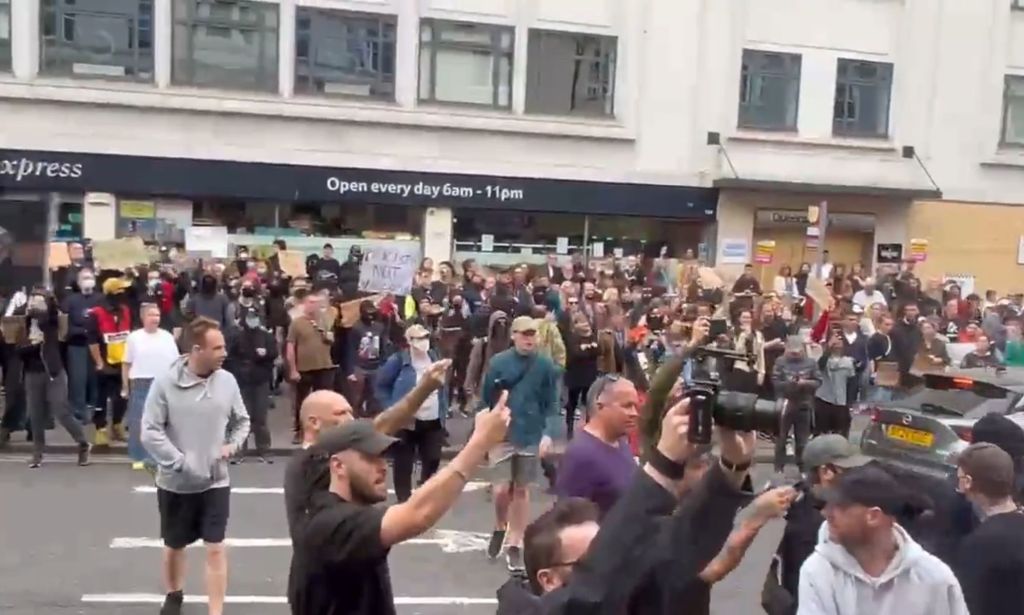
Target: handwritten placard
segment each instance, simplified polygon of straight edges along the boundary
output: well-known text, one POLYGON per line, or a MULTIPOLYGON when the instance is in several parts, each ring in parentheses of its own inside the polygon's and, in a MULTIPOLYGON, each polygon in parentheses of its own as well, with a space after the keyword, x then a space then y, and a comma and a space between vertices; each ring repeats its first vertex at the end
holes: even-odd
POLYGON ((118 239, 93 242, 93 257, 100 267, 107 269, 113 269, 122 270, 149 262, 149 256, 142 238, 130 237, 118 239))
POLYGON ((191 226, 185 229, 185 243, 187 252, 208 252, 215 258, 228 258, 228 235, 227 228, 222 226, 191 226))
POLYGON ((398 295, 407 295, 411 289, 420 255, 420 251, 412 247, 399 246, 393 247, 375 246, 365 254, 360 269, 359 290, 363 292, 380 293, 392 293, 398 295))
POLYGON ((66 242, 52 242, 49 244, 48 265, 50 269, 55 269, 70 266, 71 262, 69 256, 68 247, 66 242))
POLYGON ((279 262, 282 270, 287 276, 294 277, 306 277, 307 273, 306 268, 306 256, 302 251, 294 250, 283 250, 278 253, 279 262))

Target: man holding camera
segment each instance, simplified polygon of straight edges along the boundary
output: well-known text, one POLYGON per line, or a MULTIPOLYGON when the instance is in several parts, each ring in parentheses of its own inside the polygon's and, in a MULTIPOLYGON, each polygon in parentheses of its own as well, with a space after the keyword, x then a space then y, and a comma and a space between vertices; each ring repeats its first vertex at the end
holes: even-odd
POLYGON ((782 473, 785 467, 787 438, 791 430, 794 434, 796 463, 800 467, 804 449, 810 434, 814 394, 821 383, 821 376, 817 362, 807 357, 803 338, 799 336, 791 336, 787 338, 784 356, 775 363, 772 378, 777 398, 785 400, 788 405, 787 411, 784 415, 775 444, 774 465, 776 473, 782 473))

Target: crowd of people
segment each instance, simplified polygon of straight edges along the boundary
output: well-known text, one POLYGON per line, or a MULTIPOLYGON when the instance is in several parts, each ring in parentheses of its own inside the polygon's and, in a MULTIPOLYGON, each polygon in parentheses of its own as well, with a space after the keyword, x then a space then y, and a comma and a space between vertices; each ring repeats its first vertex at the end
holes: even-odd
POLYGON ((925 496, 897 471, 863 458, 848 441, 852 408, 860 401, 894 399, 920 385, 922 372, 952 368, 948 345, 973 343, 960 368, 1024 365, 1020 296, 962 296, 956 284, 920 283, 913 261, 868 277, 862 267, 823 263, 782 268, 770 289, 762 289, 751 265, 730 283, 695 259, 684 262, 675 281, 662 268, 634 257, 591 261, 551 254, 544 265, 493 270, 469 260, 458 265, 422 260, 408 294, 364 296, 357 291, 362 252, 355 246, 341 263, 329 244, 307 261, 305 276, 286 275, 276 254, 261 260, 241 246, 232 262, 156 263, 120 270, 103 269, 80 244, 70 246, 71 266, 52 272, 52 284, 6 297, 3 357, 5 400, 0 446, 22 429, 33 442, 32 467, 42 464, 47 429, 57 421, 79 445, 79 464, 88 465, 92 447, 126 439, 133 463, 156 474, 164 542, 165 615, 181 613, 184 547, 201 538, 206 542, 210 614, 221 615, 227 571, 222 545, 228 514, 227 466, 249 456, 271 463, 268 416, 277 395, 291 394, 293 442, 298 448, 286 471, 285 498, 294 550, 288 598, 294 613, 394 613, 386 561, 390 547, 429 530, 451 506, 478 465, 490 464, 495 521, 487 555, 505 558, 512 578, 498 593, 501 613, 708 613, 711 586, 732 572, 764 524, 785 514, 787 527, 764 588, 768 613, 836 614, 990 613, 996 604, 1024 606, 1020 493, 1024 432, 1012 422, 985 445, 979 438, 959 460, 958 485, 936 482, 925 496), (755 493, 749 477, 756 435, 717 427, 717 451, 690 443, 688 384, 717 378, 725 389, 783 401, 790 407, 775 436, 775 470, 784 471, 790 431, 803 482, 755 493), (470 440, 449 464, 440 464, 448 418, 476 415, 470 440), (531 522, 530 487, 546 478, 559 503, 531 522), (695 361, 695 347, 734 350, 735 361, 695 361), (387 458, 391 459, 398 505, 377 508, 387 495, 387 458), (753 499, 749 514, 734 525, 735 514, 753 499))

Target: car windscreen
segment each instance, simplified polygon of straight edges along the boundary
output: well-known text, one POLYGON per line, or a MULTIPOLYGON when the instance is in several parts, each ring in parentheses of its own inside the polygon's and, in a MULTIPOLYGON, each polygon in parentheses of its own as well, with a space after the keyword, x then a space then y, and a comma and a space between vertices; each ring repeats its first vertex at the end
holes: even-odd
POLYGON ((1007 413, 1017 396, 1011 394, 1002 399, 994 399, 990 397, 983 397, 971 391, 961 390, 945 390, 924 388, 897 402, 902 407, 920 411, 926 414, 973 417, 995 412, 1002 414, 1007 413))

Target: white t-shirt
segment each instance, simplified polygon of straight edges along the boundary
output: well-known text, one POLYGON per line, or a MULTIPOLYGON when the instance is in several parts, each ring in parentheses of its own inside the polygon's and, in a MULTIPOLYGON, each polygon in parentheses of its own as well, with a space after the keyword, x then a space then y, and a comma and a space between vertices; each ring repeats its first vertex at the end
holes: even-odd
POLYGON ((853 303, 863 308, 865 308, 876 303, 884 305, 888 305, 884 295, 879 290, 875 289, 871 295, 868 295, 866 291, 862 289, 855 293, 852 299, 853 303))
MULTIPOLYGON (((433 391, 427 399, 416 413, 415 418, 422 421, 438 420, 439 416, 439 400, 437 391, 433 391)), ((418 359, 414 354, 411 358, 411 364, 416 372, 418 382, 424 377, 426 370, 432 363, 428 357, 418 359)))
POLYGON ((168 370, 172 364, 180 355, 177 345, 171 333, 162 328, 151 334, 144 329, 137 329, 128 335, 126 346, 125 362, 130 364, 129 379, 144 378, 154 378, 168 370))

